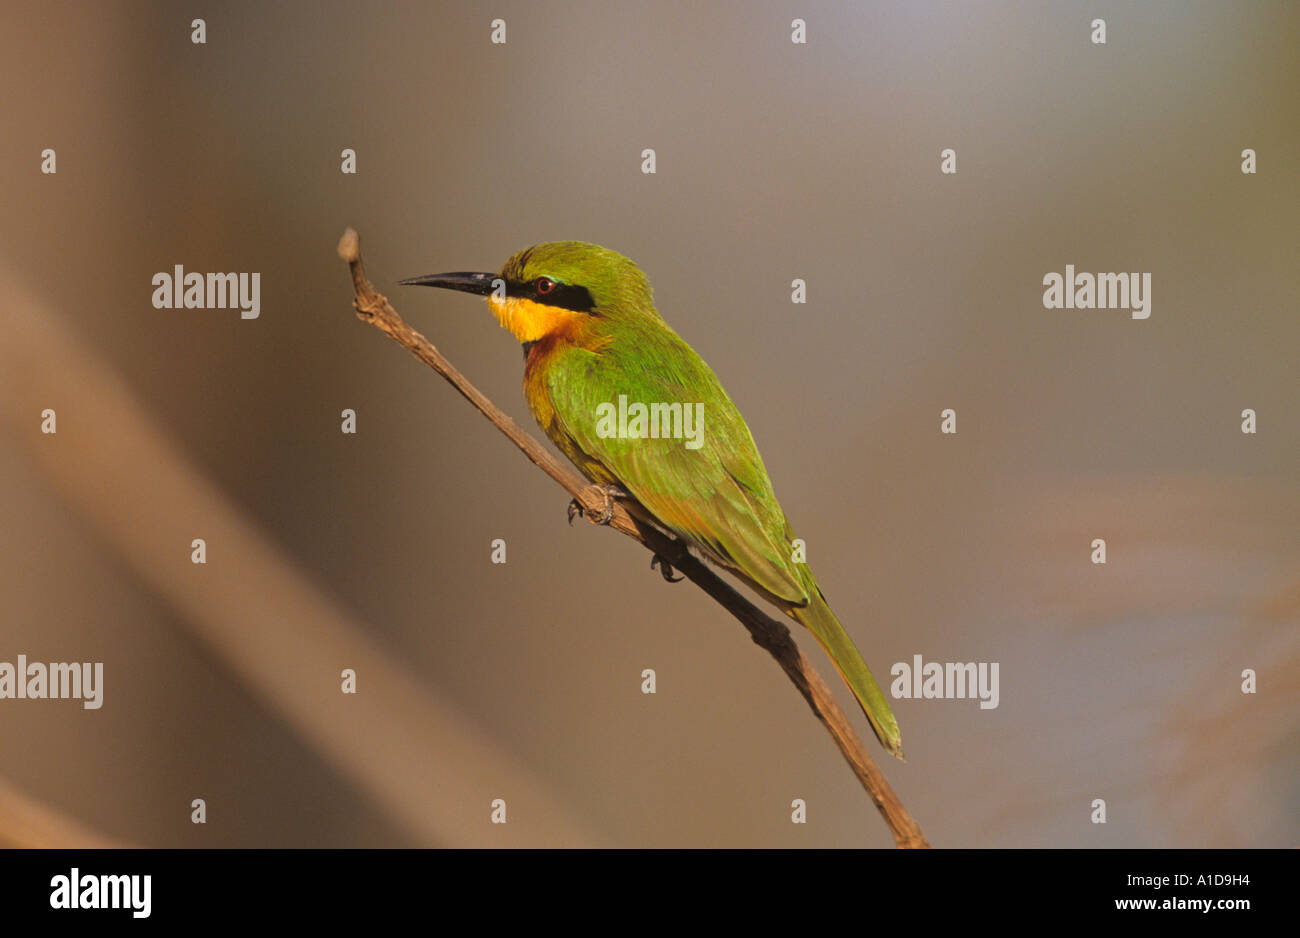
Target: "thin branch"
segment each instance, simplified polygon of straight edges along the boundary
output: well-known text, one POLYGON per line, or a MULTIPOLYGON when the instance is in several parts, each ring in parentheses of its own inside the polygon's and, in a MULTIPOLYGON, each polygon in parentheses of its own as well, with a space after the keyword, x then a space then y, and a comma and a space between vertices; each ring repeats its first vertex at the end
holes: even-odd
MULTIPOLYGON (((920 828, 879 771, 818 672, 798 648, 787 626, 765 614, 686 550, 682 542, 665 534, 638 511, 639 506, 617 501, 608 526, 640 542, 703 589, 747 628, 754 642, 769 652, 785 671, 825 727, 886 822, 900 848, 923 848, 929 846, 920 828)), ((338 254, 349 265, 355 293, 354 306, 360 319, 382 330, 448 381, 516 445, 534 463, 578 501, 588 518, 601 515, 607 503, 604 491, 582 478, 573 468, 561 462, 483 394, 423 336, 400 317, 385 296, 377 292, 364 274, 357 232, 349 227, 340 240, 338 254)))

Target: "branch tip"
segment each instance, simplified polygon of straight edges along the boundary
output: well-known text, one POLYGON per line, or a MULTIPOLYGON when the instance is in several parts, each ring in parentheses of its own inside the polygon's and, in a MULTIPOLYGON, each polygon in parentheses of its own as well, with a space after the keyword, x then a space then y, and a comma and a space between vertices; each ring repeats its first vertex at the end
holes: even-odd
POLYGON ((340 239, 337 250, 341 259, 350 264, 357 262, 360 256, 359 245, 359 234, 351 227, 347 227, 340 239))

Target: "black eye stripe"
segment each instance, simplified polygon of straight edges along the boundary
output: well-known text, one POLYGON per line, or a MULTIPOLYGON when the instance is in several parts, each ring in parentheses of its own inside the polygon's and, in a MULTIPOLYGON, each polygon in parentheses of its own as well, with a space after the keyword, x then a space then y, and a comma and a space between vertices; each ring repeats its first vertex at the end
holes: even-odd
POLYGON ((595 308, 594 300, 586 287, 562 283, 557 280, 552 280, 553 285, 549 291, 542 295, 538 288, 538 277, 526 282, 508 281, 506 287, 507 296, 529 299, 548 305, 568 309, 579 312, 590 312, 595 308))

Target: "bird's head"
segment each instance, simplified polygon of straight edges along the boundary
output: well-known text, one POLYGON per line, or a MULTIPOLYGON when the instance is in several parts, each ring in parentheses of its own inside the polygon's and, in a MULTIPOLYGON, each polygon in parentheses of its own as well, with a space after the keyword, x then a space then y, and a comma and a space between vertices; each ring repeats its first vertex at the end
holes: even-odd
POLYGON ((641 315, 656 316, 650 285, 643 272, 626 256, 594 244, 574 240, 541 243, 517 252, 505 262, 499 273, 443 273, 402 280, 402 284, 441 287, 485 296, 498 321, 523 344, 554 336, 572 336, 599 330, 599 322, 641 315))

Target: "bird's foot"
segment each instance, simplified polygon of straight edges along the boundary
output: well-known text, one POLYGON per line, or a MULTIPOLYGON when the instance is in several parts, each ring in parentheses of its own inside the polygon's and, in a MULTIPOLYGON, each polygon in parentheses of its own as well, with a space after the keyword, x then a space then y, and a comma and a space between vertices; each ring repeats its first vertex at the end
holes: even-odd
POLYGON ((652 556, 650 565, 652 569, 658 567, 662 577, 667 582, 673 583, 678 582, 686 578, 683 576, 673 576, 675 571, 672 565, 668 561, 656 554, 652 556))
MULTIPOLYGON (((602 485, 598 484, 591 486, 603 495, 604 505, 601 513, 597 516, 589 518, 594 524, 603 525, 608 525, 613 518, 616 499, 623 497, 630 497, 626 491, 615 485, 602 485)), ((588 516, 579 500, 575 498, 569 503, 567 511, 568 519, 570 526, 577 515, 588 516)))

